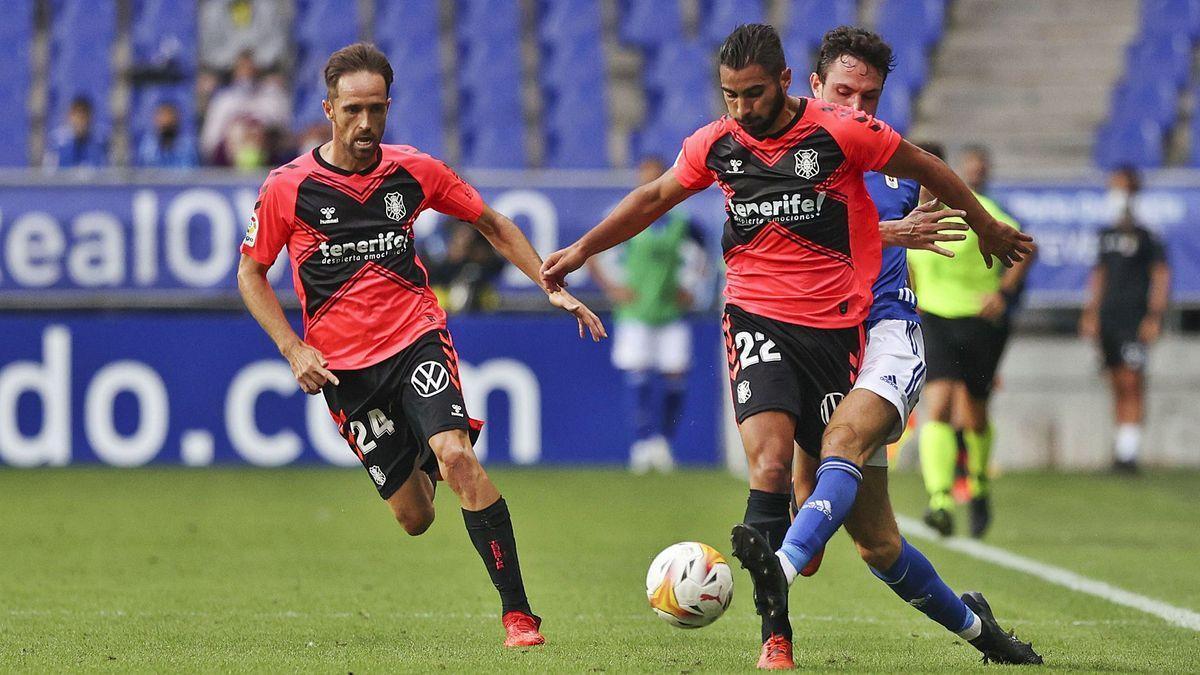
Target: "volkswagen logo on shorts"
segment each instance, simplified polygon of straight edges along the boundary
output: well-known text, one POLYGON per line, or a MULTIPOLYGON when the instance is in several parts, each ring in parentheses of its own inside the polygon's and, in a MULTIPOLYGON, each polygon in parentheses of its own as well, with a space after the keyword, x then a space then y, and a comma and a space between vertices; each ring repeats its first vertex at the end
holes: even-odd
POLYGON ((845 395, 839 392, 835 392, 825 395, 821 403, 820 412, 821 419, 824 424, 828 424, 837 405, 844 399, 845 395))
POLYGON ((431 397, 443 391, 449 385, 449 376, 445 367, 437 361, 427 361, 418 365, 411 376, 410 380, 419 395, 423 397, 431 397))

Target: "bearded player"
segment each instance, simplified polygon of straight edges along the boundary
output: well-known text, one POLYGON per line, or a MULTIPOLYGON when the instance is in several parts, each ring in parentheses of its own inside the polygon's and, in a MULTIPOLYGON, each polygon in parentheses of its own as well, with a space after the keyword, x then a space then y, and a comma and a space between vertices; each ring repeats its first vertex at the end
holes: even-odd
MULTIPOLYGON (((575 244, 548 257, 541 272, 548 288, 559 288, 566 274, 582 266, 587 258, 633 236, 679 202, 717 182, 725 194, 728 217, 722 244, 727 266, 725 325, 736 418, 749 462, 751 494, 745 518, 774 533, 773 546, 757 526, 742 524, 734 528, 734 551, 755 581, 756 605, 764 618, 760 668, 794 668, 787 608, 788 584, 846 519, 863 479, 863 465, 891 429, 891 418, 882 419, 845 399, 862 363, 866 321, 882 256, 877 213, 862 178, 869 170, 918 181, 949 206, 965 211, 968 225, 979 234, 981 255, 1009 265, 1029 253, 1031 239, 994 220, 976 201, 965 184, 939 160, 901 139, 893 130, 863 112, 812 99, 786 96, 791 80, 777 33, 770 25, 739 25, 720 49, 720 80, 729 114, 688 137, 674 167, 657 180, 630 193, 609 216, 575 244), (822 458, 813 495, 788 529, 786 498, 790 488, 793 443, 822 458), (785 495, 781 510, 763 509, 762 495, 785 495), (786 556, 789 545, 800 550, 794 561, 786 556), (784 559, 793 567, 785 574, 784 559)), ((889 573, 908 551, 908 573, 891 587, 937 618, 954 613, 954 630, 965 631, 989 658, 1004 659, 1003 634, 981 602, 974 611, 945 587, 932 567, 897 536, 867 544, 894 556, 889 573)), ((868 485, 864 495, 883 499, 873 507, 872 534, 896 529, 885 492, 868 485)))
MULTIPOLYGON (((508 507, 471 448, 482 423, 468 417, 460 381, 456 352, 426 272, 414 249, 413 223, 419 213, 430 208, 473 224, 501 254, 537 283, 540 259, 516 225, 484 204, 478 192, 443 163, 408 146, 381 145, 389 105, 393 71, 385 55, 373 46, 360 43, 341 49, 329 57, 324 73, 328 96, 323 105, 334 139, 272 172, 264 184, 243 244, 237 281, 246 306, 287 359, 300 387, 308 394, 323 393, 335 421, 399 523, 410 536, 424 533, 434 521, 434 481, 444 479, 459 498, 466 527, 500 596, 507 647, 543 645, 539 617, 533 614, 525 592, 508 507), (265 275, 285 245, 291 260, 295 289, 302 303, 305 334, 303 340, 293 332, 265 275)), ((606 335, 598 317, 568 294, 558 289, 548 294, 551 304, 575 315, 582 338, 586 329, 597 340, 606 335)))

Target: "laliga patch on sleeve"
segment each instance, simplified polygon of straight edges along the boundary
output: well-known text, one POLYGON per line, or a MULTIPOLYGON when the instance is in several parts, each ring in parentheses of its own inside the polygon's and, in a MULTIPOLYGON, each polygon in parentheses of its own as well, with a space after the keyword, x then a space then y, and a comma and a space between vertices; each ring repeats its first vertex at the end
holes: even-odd
POLYGON ((257 214, 252 214, 242 243, 247 246, 253 247, 256 241, 258 230, 258 225, 257 214))

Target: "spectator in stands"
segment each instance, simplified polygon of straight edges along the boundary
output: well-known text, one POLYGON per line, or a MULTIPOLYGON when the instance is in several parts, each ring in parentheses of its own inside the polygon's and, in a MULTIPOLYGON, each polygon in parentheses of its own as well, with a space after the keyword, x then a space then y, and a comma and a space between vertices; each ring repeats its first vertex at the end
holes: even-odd
POLYGON ((324 121, 312 124, 305 128, 301 133, 297 142, 298 150, 298 154, 304 154, 325 143, 331 139, 330 132, 330 124, 324 121))
POLYGON ((1097 262, 1090 279, 1089 294, 1080 322, 1081 336, 1098 342, 1113 394, 1116 427, 1113 469, 1120 473, 1136 473, 1142 441, 1145 386, 1144 374, 1149 346, 1158 339, 1169 300, 1170 270, 1161 238, 1137 223, 1134 207, 1141 180, 1134 167, 1117 168, 1108 181, 1116 218, 1114 226, 1100 232, 1097 262))
MULTIPOLYGON (((237 59, 230 84, 214 93, 206 111, 200 139, 200 151, 207 163, 226 166, 241 165, 238 152, 243 149, 247 130, 259 126, 265 139, 277 137, 288 127, 290 118, 290 104, 283 78, 275 73, 262 77, 251 52, 243 52, 237 59)), ((261 165, 276 157, 271 147, 264 147, 265 156, 261 165)))
POLYGON ((107 164, 107 138, 94 128, 92 102, 87 97, 78 96, 71 101, 66 123, 53 131, 50 136, 44 159, 44 166, 48 168, 67 168, 100 167, 107 164))
POLYGON ((449 312, 469 312, 494 311, 500 302, 493 285, 505 267, 505 262, 484 237, 476 229, 461 221, 450 220, 443 223, 442 228, 446 243, 444 255, 433 258, 428 266, 429 281, 438 296, 441 306, 449 312))
POLYGON ((290 21, 287 3, 276 0, 202 0, 198 17, 200 59, 202 66, 221 72, 228 72, 245 52, 251 52, 258 67, 266 69, 281 66, 287 52, 290 21))
MULTIPOLYGON (((704 235, 683 207, 673 209, 630 240, 588 260, 587 267, 596 283, 613 303, 616 328, 611 357, 614 366, 623 373, 632 407, 631 416, 634 441, 630 448, 630 469, 639 474, 653 469, 665 472, 675 468, 670 442, 682 414, 692 353, 691 330, 685 318, 703 286, 707 264, 704 246, 704 235)), ((638 166, 639 183, 645 185, 657 179, 669 168, 659 157, 646 157, 638 166)))
POLYGON ((135 161, 137 166, 163 168, 192 168, 198 165, 198 156, 194 134, 181 128, 180 115, 177 106, 170 102, 162 102, 156 107, 154 115, 154 128, 143 135, 138 144, 135 161))

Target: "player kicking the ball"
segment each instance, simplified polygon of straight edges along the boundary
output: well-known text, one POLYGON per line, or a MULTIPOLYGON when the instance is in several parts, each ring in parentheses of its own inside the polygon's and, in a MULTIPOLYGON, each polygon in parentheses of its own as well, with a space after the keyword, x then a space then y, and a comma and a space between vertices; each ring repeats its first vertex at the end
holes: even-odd
MULTIPOLYGON (((540 259, 516 225, 484 204, 478 192, 443 163, 408 146, 381 146, 394 71, 383 53, 371 45, 355 44, 335 52, 324 67, 328 96, 323 109, 332 123, 333 140, 273 171, 263 185, 243 246, 237 281, 247 307, 287 359, 300 386, 307 394, 323 393, 337 425, 406 533, 416 536, 426 531, 434 520, 434 482, 443 477, 459 498, 468 533, 500 595, 507 647, 543 645, 539 617, 533 614, 525 593, 508 506, 476 458, 471 445, 482 424, 468 416, 459 379, 457 356, 445 320, 413 244, 413 223, 420 211, 433 209, 474 224, 500 253, 537 282, 540 259), (303 308, 305 339, 294 334, 265 275, 285 245, 291 260, 295 287, 303 308)), ((605 337, 604 327, 590 310, 562 290, 548 293, 551 304, 576 315, 580 336, 605 337)))
MULTIPOLYGON (((542 272, 548 288, 555 288, 590 256, 629 238, 683 199, 717 182, 726 194, 728 218, 722 242, 727 268, 725 326, 736 415, 750 467, 750 494, 745 523, 734 528, 735 552, 755 580, 756 604, 764 619, 760 668, 794 668, 787 608, 788 578, 775 551, 780 540, 809 547, 791 566, 798 571, 822 548, 853 506, 864 464, 891 429, 891 416, 882 420, 845 401, 862 363, 866 321, 882 256, 877 212, 862 178, 868 170, 917 180, 950 206, 964 210, 968 224, 978 233, 981 253, 1009 265, 1030 252, 1030 238, 990 218, 963 183, 941 161, 906 142, 884 124, 857 110, 812 99, 787 97, 791 78, 776 31, 766 24, 740 26, 726 39, 720 54, 720 78, 729 114, 688 137, 674 167, 654 182, 631 193, 604 221, 573 245, 548 257, 542 272), (808 453, 826 457, 818 470, 815 493, 788 530, 787 497, 790 488, 793 441, 808 453), (773 546, 760 529, 774 532, 773 546)), ((974 610, 948 590, 916 550, 900 541, 897 533, 890 570, 903 562, 907 570, 892 588, 926 609, 952 603, 960 621, 953 629, 968 631, 988 657, 1003 660, 1001 650, 977 638, 999 642, 1001 634, 982 600, 967 596, 974 610)), ((879 520, 893 520, 884 491, 874 509, 879 520)))

